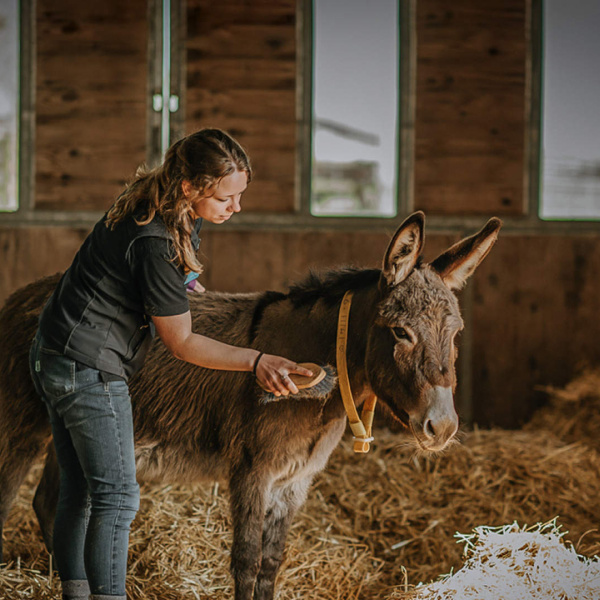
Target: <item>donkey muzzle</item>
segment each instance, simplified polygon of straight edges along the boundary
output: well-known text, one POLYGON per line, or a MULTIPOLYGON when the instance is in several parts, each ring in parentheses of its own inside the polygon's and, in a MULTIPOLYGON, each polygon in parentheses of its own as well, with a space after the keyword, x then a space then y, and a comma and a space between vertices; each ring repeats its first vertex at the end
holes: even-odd
POLYGON ((427 407, 423 418, 413 423, 413 432, 423 449, 433 451, 441 451, 457 432, 459 423, 458 416, 454 407, 454 401, 452 389, 448 387, 435 386, 430 388, 426 393, 427 407))

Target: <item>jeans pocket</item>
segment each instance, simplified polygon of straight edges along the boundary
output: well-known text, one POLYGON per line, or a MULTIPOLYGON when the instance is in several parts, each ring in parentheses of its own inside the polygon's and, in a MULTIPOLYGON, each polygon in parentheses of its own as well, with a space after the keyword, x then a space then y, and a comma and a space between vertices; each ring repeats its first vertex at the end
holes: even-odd
POLYGON ((39 380, 44 393, 48 399, 53 398, 58 399, 73 392, 75 388, 75 361, 54 350, 44 347, 40 344, 38 353, 37 362, 35 366, 36 370, 39 368, 39 380))
POLYGON ((103 382, 100 371, 92 367, 90 367, 79 362, 75 361, 75 366, 74 381, 75 391, 80 391, 94 385, 97 385, 103 382))

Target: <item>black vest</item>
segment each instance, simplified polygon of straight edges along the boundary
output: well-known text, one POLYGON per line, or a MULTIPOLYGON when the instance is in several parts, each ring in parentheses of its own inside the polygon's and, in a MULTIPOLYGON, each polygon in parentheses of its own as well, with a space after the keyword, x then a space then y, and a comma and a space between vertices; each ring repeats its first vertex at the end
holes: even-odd
MULTIPOLYGON (((69 269, 65 272, 41 313, 39 326, 42 337, 50 347, 83 364, 126 379, 141 368, 154 334, 154 326, 145 313, 143 300, 135 284, 130 266, 130 251, 135 241, 143 237, 171 238, 161 218, 157 215, 149 225, 138 226, 133 217, 126 218, 111 229, 105 226, 105 216, 96 225, 81 247, 69 269)), ((198 220, 192 235, 192 243, 197 251, 199 245, 198 230, 202 223, 198 220)), ((181 267, 181 285, 184 285, 185 274, 181 267)))

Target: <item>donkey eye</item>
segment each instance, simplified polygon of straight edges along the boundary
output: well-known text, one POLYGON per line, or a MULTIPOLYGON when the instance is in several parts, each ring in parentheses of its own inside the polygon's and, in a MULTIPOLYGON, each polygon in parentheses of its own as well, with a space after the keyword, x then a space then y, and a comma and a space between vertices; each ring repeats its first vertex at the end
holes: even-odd
POLYGON ((394 336, 398 341, 403 340, 412 341, 412 339, 410 335, 404 328, 400 327, 393 327, 392 330, 394 336))

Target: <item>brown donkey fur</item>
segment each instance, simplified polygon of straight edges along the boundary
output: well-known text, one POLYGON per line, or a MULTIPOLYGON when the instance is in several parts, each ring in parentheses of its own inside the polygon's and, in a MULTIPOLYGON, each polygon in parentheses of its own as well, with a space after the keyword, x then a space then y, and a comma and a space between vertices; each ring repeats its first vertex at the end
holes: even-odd
MULTIPOLYGON (((348 365, 356 404, 360 404, 372 390, 397 418, 409 426, 421 450, 442 450, 457 432, 458 421, 453 402, 455 383, 455 335, 463 326, 453 289, 461 287, 496 241, 501 222, 494 218, 478 233, 456 244, 429 265, 419 260, 423 242, 424 214, 415 212, 398 228, 385 254, 382 269, 339 269, 320 276, 313 275, 284 293, 273 292, 242 294, 206 293, 191 302, 195 330, 233 345, 252 347, 296 360, 335 365, 336 321, 343 294, 348 290, 355 292, 349 320, 348 365)), ((291 397, 264 406, 258 402, 259 390, 251 374, 206 370, 177 360, 156 340, 142 370, 131 382, 139 479, 180 482, 222 477, 229 482, 233 532, 231 563, 236 600, 272 600, 276 574, 282 560, 287 531, 296 510, 302 505, 315 474, 323 469, 345 430, 346 418, 338 388, 323 399, 295 400, 291 397)), ((32 462, 45 450, 51 436, 44 404, 35 394, 28 370, 28 349, 36 329, 38 314, 59 279, 54 276, 36 282, 12 294, 0 314, 0 527, 4 524, 9 508, 32 462)), ((57 486, 56 465, 51 446, 48 462, 34 502, 46 541, 50 547, 57 486)))

